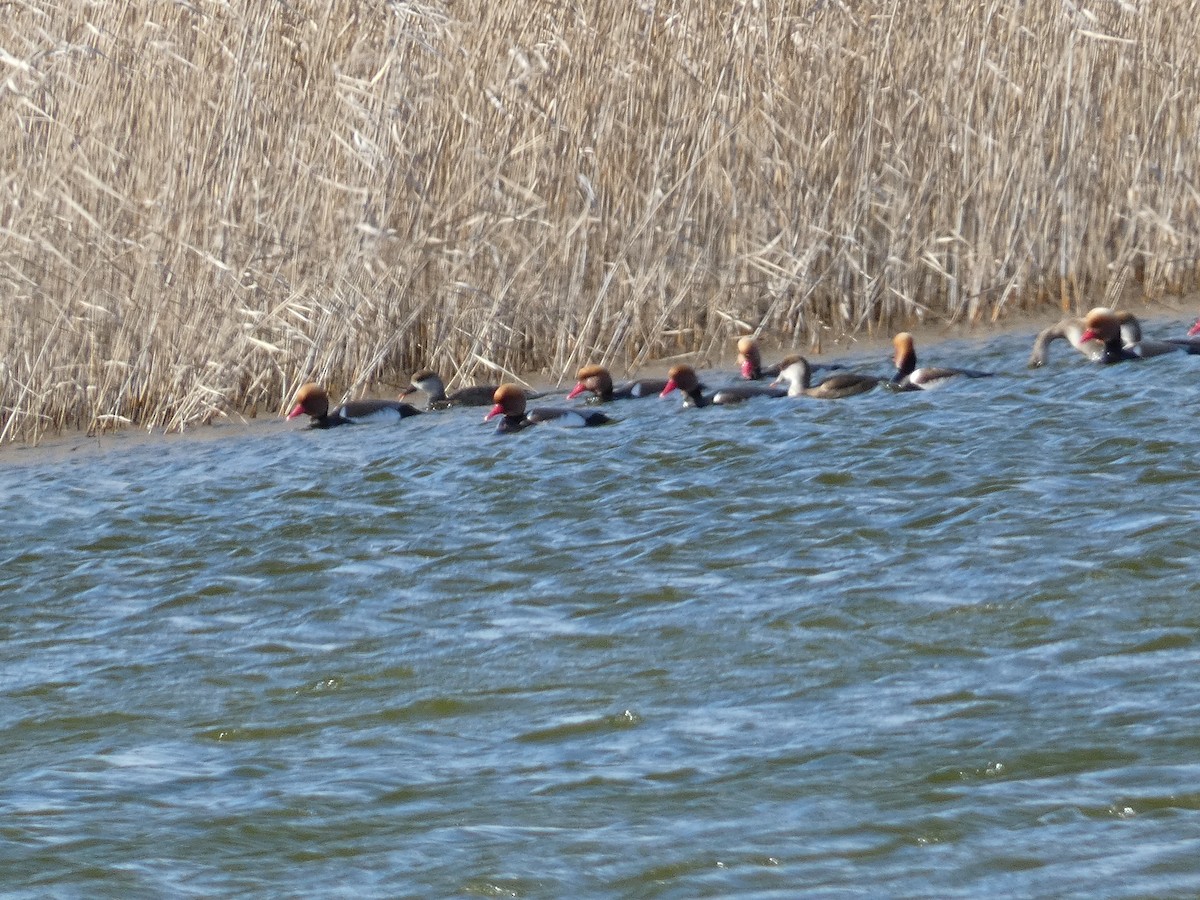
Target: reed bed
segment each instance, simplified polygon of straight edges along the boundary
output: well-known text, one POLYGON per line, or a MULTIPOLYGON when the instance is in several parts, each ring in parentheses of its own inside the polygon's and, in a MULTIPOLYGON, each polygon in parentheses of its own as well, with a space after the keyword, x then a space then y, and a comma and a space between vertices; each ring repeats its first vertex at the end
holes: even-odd
POLYGON ((1200 258, 1200 9, 1185 0, 799 2, 545 0, 442 2, 184 0, 131 4, 17 0, 0 20, 0 441, 36 439, 52 429, 125 425, 174 429, 224 416, 281 410, 301 381, 325 381, 336 395, 380 391, 429 364, 453 381, 541 372, 554 378, 591 359, 631 368, 676 354, 725 350, 732 335, 761 331, 794 346, 921 321, 987 322, 1018 312, 1086 309, 1126 275, 1147 298, 1194 287, 1200 258))

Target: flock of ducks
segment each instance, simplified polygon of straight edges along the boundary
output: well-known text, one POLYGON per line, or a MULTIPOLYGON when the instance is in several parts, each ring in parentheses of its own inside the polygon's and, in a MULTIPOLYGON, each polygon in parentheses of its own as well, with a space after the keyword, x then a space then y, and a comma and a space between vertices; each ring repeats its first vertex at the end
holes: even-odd
MULTIPOLYGON (((568 401, 587 393, 591 404, 653 396, 668 396, 678 389, 688 406, 701 407, 742 402, 755 397, 806 397, 840 399, 862 394, 881 385, 896 391, 930 390, 956 379, 988 377, 993 373, 965 369, 918 366, 913 337, 905 331, 893 339, 895 372, 890 379, 843 370, 841 366, 813 367, 802 356, 790 356, 773 366, 764 366, 755 339, 743 336, 737 345, 741 383, 709 393, 691 365, 672 366, 666 379, 646 379, 615 386, 607 368, 590 364, 577 371, 577 384, 567 395, 568 401), (812 383, 814 369, 833 370, 818 383, 812 383)), ((427 394, 429 411, 460 406, 492 406, 484 421, 500 417, 497 433, 513 433, 546 421, 576 427, 604 425, 613 419, 598 410, 575 407, 528 407, 528 401, 543 395, 512 384, 470 386, 448 394, 440 377, 429 369, 416 373, 398 400, 363 400, 344 403, 331 411, 326 389, 311 382, 300 387, 288 420, 308 414, 311 427, 321 429, 348 424, 402 419, 423 412, 404 400, 418 391, 427 394)), ((1170 352, 1200 353, 1200 318, 1183 339, 1143 340, 1138 320, 1131 314, 1100 307, 1081 318, 1067 318, 1037 334, 1028 364, 1032 369, 1045 365, 1052 343, 1062 339, 1092 361, 1105 364, 1148 358, 1170 352)))

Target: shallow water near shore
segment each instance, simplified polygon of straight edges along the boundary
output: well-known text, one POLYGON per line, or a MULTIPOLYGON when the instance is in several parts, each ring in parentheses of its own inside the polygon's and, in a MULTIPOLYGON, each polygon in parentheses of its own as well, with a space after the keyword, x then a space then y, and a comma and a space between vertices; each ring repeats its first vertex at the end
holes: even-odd
MULTIPOLYGON (((1200 892, 1200 704, 1195 590, 1200 544, 1199 357, 1182 354, 1102 369, 1058 344, 1047 369, 1024 369, 1033 332, 917 347, 923 361, 995 370, 999 375, 924 394, 875 393, 843 402, 773 400, 699 411, 656 399, 613 404, 617 425, 573 431, 546 426, 499 438, 474 409, 433 414, 389 426, 310 432, 279 422, 214 440, 151 439, 91 452, 9 455, 0 467, 4 527, 0 635, 5 700, 0 715, 0 871, 11 896, 796 896, 1193 896, 1200 892)), ((1183 334, 1183 318, 1154 332, 1183 334)))

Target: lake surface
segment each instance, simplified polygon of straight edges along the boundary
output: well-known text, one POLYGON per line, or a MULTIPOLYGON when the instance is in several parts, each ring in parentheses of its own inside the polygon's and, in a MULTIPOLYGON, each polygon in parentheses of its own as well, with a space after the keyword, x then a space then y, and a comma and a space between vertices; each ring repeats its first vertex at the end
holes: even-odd
MULTIPOLYGON (((1159 897, 1200 895, 1200 606, 1200 456, 1197 439, 1199 357, 1182 354, 1102 369, 1057 343, 1048 368, 1025 370, 1033 331, 917 347, 923 361, 996 370, 1001 375, 922 394, 875 393, 845 401, 771 400, 698 411, 654 399, 613 404, 616 426, 494 436, 478 410, 448 411, 384 426, 310 432, 281 421, 194 437, 79 442, 78 452, 6 450, 0 457, 4 563, 0 571, 0 892, 6 896, 631 897, 1159 897)), ((1180 336, 1191 321, 1180 318, 1147 330, 1180 336)))

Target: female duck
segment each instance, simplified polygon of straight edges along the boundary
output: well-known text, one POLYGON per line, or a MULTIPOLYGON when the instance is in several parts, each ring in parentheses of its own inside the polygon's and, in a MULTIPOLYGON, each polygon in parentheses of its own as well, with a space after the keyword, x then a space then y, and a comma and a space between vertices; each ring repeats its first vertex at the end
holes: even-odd
POLYGON ((493 396, 495 405, 485 417, 485 422, 496 416, 504 416, 497 428, 497 433, 514 433, 536 424, 552 421, 567 427, 585 427, 606 424, 612 421, 609 417, 600 412, 566 408, 536 407, 526 412, 527 397, 524 390, 515 384, 507 383, 499 386, 493 396))
POLYGON ((351 401, 340 406, 332 412, 329 411, 329 398, 325 389, 313 382, 302 386, 296 394, 296 404, 286 418, 290 420, 304 414, 311 416, 310 428, 323 429, 348 424, 359 424, 385 422, 394 422, 406 417, 419 414, 419 410, 409 404, 387 400, 369 400, 351 401))
POLYGON ((811 367, 803 357, 795 357, 784 361, 785 365, 773 385, 787 385, 787 395, 791 397, 808 396, 823 399, 840 399, 867 392, 876 386, 881 379, 874 376, 848 372, 842 372, 831 375, 816 386, 811 385, 811 367))
MULTIPOLYGON (((426 368, 414 374, 411 379, 411 385, 401 393, 401 399, 418 391, 426 393, 429 399, 427 408, 431 410, 462 406, 487 406, 493 402, 493 395, 497 389, 497 385, 478 385, 466 387, 447 394, 442 380, 436 372, 426 368)), ((540 396, 535 392, 526 392, 527 397, 540 396)))

